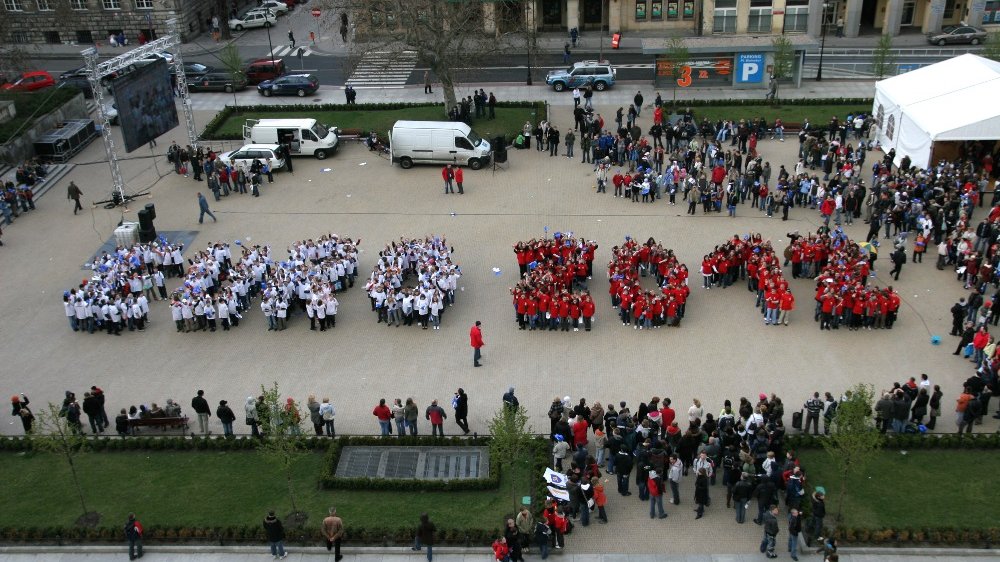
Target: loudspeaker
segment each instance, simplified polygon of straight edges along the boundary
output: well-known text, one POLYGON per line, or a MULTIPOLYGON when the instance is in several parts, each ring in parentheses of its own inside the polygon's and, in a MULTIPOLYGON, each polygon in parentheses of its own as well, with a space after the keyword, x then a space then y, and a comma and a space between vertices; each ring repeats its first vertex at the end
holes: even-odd
POLYGON ((155 205, 151 203, 145 205, 145 209, 149 214, 150 220, 155 220, 156 216, 155 205))
POLYGON ((151 243, 157 240, 157 234, 155 229, 151 228, 147 229, 140 228, 138 232, 139 240, 142 243, 151 243))
POLYGON ((506 141, 504 136, 496 136, 492 141, 493 148, 498 151, 506 149, 506 141))
POLYGON ((153 220, 151 214, 150 210, 146 209, 142 209, 137 212, 140 228, 140 230, 154 230, 153 220))
POLYGON ((503 164, 507 162, 507 149, 499 149, 494 151, 494 156, 495 162, 503 164))

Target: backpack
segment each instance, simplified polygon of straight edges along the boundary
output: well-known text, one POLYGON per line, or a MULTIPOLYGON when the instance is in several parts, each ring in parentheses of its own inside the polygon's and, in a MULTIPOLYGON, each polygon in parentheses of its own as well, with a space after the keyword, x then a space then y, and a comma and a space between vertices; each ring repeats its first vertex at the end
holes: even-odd
POLYGON ((732 470, 736 468, 737 464, 736 458, 730 454, 726 454, 722 460, 722 465, 725 470, 732 470))
POLYGON ((719 418, 718 423, 718 429, 720 434, 726 432, 730 428, 735 426, 735 420, 734 416, 730 415, 724 415, 719 418))
POLYGON ((965 412, 965 419, 971 419, 979 417, 983 412, 982 404, 978 398, 972 398, 967 404, 965 412))

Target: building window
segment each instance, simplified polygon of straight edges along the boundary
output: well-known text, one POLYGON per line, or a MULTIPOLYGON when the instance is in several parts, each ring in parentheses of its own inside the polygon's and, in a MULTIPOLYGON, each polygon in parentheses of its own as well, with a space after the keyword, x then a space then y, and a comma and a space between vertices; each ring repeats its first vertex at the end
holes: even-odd
POLYGON ((50 5, 50 0, 37 0, 37 7, 39 11, 50 11, 53 9, 50 5))
POLYGON ((942 18, 946 20, 953 19, 956 5, 955 0, 946 0, 943 12, 942 18))
POLYGON ((18 44, 24 44, 29 43, 29 37, 27 32, 19 30, 20 31, 13 31, 11 34, 11 42, 18 44))
POLYGON ((135 9, 153 9, 153 0, 135 0, 135 9))
POLYGON ((804 33, 807 31, 809 10, 808 6, 786 6, 784 22, 784 33, 804 33))
POLYGON ((87 10, 87 0, 71 0, 70 5, 73 10, 87 10))
POLYGON ((102 5, 105 10, 121 10, 121 0, 102 0, 102 5))
POLYGON ((43 34, 45 42, 51 44, 60 44, 61 40, 60 35, 58 31, 44 31, 43 34))
POLYGON ((715 6, 714 12, 713 33, 736 33, 736 0, 717 0, 715 6))
POLYGON ((76 30, 76 39, 77 43, 82 44, 93 44, 94 42, 92 32, 89 30, 76 30))
POLYGON ((984 24, 988 24, 992 22, 1000 23, 1000 0, 995 0, 986 2, 982 23, 984 24))
POLYGON ((23 11, 24 8, 22 0, 4 0, 4 6, 7 11, 23 11))
POLYGON ((683 8, 682 15, 682 19, 687 20, 694 20, 694 0, 684 0, 682 7, 683 8))
POLYGON ((647 0, 636 0, 635 15, 635 19, 639 21, 643 21, 647 19, 647 0))
POLYGON ((755 33, 768 33, 771 31, 772 11, 770 7, 766 8, 755 8, 750 8, 748 23, 748 32, 755 33))
MULTIPOLYGON (((651 4, 651 20, 663 20, 663 2, 660 0, 653 0, 651 4)), ((676 2, 674 2, 674 7, 676 12, 676 2)))

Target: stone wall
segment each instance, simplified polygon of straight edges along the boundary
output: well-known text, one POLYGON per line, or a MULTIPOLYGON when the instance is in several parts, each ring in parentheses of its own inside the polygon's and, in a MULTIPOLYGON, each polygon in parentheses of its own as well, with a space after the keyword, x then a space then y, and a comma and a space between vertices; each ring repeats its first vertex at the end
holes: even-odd
POLYGON ((33 145, 36 139, 53 129, 60 123, 67 120, 80 119, 89 119, 89 115, 82 92, 72 98, 60 108, 38 118, 16 138, 3 145, 0 145, 0 161, 10 165, 15 166, 34 156, 35 152, 33 145))

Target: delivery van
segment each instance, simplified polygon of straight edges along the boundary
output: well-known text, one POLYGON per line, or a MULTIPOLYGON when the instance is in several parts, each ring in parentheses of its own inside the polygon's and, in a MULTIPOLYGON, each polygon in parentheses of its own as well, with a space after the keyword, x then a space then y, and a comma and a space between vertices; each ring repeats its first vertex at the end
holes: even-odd
POLYGON ((472 169, 477 170, 489 164, 491 157, 491 146, 465 123, 446 121, 396 121, 390 133, 390 149, 392 163, 399 163, 402 168, 409 169, 415 163, 447 164, 466 165, 472 169))
POLYGON ((339 129, 318 123, 315 119, 307 118, 292 118, 288 119, 271 119, 247 120, 243 133, 245 144, 286 144, 290 147, 289 151, 291 156, 312 155, 321 160, 332 154, 338 148, 339 136, 339 129))

